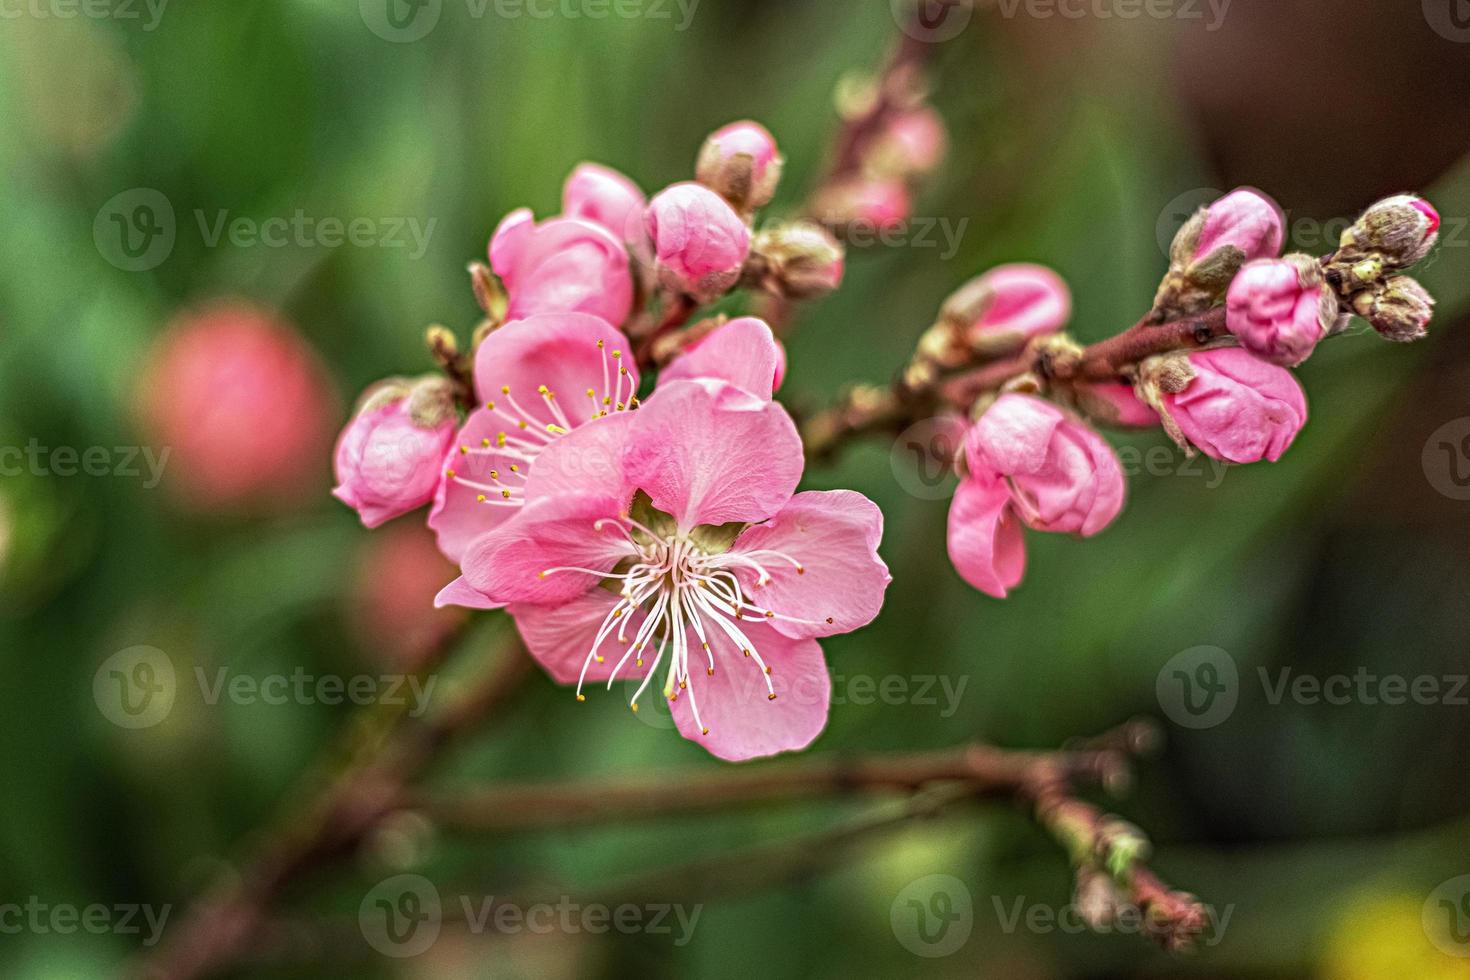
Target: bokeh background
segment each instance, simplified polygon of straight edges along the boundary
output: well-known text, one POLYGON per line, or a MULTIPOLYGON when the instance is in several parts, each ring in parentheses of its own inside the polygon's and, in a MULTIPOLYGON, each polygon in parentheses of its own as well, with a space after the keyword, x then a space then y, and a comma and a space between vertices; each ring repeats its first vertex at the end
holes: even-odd
MULTIPOLYGON (((1172 231, 1213 189, 1255 184, 1281 200, 1300 248, 1328 252, 1331 228, 1380 195, 1423 190, 1445 214, 1444 243, 1423 277, 1442 301, 1431 341, 1399 348, 1368 334, 1329 344, 1301 370, 1314 418, 1283 462, 1215 473, 1169 461, 1133 479, 1129 510, 1107 534, 1088 543, 1032 537, 1030 577, 1014 599, 996 603, 965 588, 943 558, 944 501, 910 491, 904 448, 872 443, 807 476, 808 487, 854 487, 880 502, 889 520, 883 551, 895 577, 882 618, 868 630, 824 642, 837 675, 964 683, 959 701, 839 704, 815 752, 934 748, 976 738, 1042 748, 1143 713, 1164 718, 1169 746, 1117 808, 1154 835, 1158 871, 1231 916, 1218 944, 1180 961, 1136 938, 1006 927, 998 908, 1066 905, 1072 887, 1063 854, 1008 807, 959 811, 833 854, 824 872, 708 903, 688 946, 661 936, 444 936, 423 956, 396 962, 349 942, 323 963, 253 963, 241 976, 562 976, 1427 977, 1470 977, 1470 946, 1431 942, 1421 917, 1435 887, 1468 871, 1470 707, 1270 703, 1256 670, 1439 677, 1470 672, 1470 507, 1430 437, 1470 413, 1470 167, 1470 26, 1454 0, 1236 0, 1224 8, 1179 0, 1170 16, 1037 16, 1024 4, 979 11, 935 61, 935 102, 951 129, 949 165, 918 196, 915 215, 963 229, 956 250, 910 244, 854 251, 841 293, 801 311, 784 398, 795 408, 819 406, 848 381, 886 381, 951 288, 1001 260, 1048 262, 1074 286, 1077 336, 1094 340, 1131 324, 1152 298, 1172 231), (1200 645, 1223 648, 1240 668, 1239 705, 1216 727, 1190 731, 1165 718, 1155 686, 1170 657, 1200 645), (917 957, 898 940, 889 916, 902 889, 934 873, 962 881, 974 916, 969 941, 944 958, 917 957)), ((423 600, 446 575, 415 517, 370 534, 330 496, 329 442, 361 387, 385 375, 429 370, 421 332, 434 321, 466 333, 477 317, 464 269, 512 207, 555 213, 563 176, 584 158, 620 167, 649 191, 689 176, 703 134, 734 118, 756 117, 777 133, 790 162, 773 214, 794 206, 822 165, 840 77, 878 64, 898 28, 884 0, 721 0, 640 6, 640 17, 507 16, 451 0, 428 36, 405 44, 378 36, 368 0, 174 0, 156 20, 143 3, 90 6, 111 16, 58 16, 74 6, 30 0, 1 7, 0 446, 75 447, 176 449, 161 477, 11 472, 0 479, 0 903, 181 905, 245 845, 353 717, 350 705, 206 703, 193 676, 401 672, 436 628, 423 600), (246 412, 232 438, 250 467, 272 469, 274 494, 235 500, 188 461, 190 419, 160 423, 186 384, 219 391, 222 408, 288 397, 299 426, 265 440, 246 412), (301 338, 305 394, 219 355, 201 377, 153 365, 170 324, 261 310, 301 338), (219 214, 260 221, 301 211, 315 219, 433 222, 425 246, 210 243, 219 214), (166 652, 181 681, 169 716, 147 729, 120 728, 98 710, 93 678, 111 655, 142 644, 166 652), (108 243, 110 201, 145 188, 159 193, 175 214, 172 250, 139 272, 108 243)), ((291 902, 294 913, 353 918, 367 888, 398 870, 426 874, 447 894, 499 895, 555 881, 572 896, 628 873, 831 826, 862 806, 837 803, 478 843, 415 826, 291 902)), ((721 764, 610 696, 578 705, 542 676, 439 776, 442 785, 656 772, 671 782, 721 764)), ((0 971, 18 977, 110 976, 139 945, 137 935, 0 934, 0 971)), ((469 642, 488 651, 501 624, 488 616, 469 642)), ((1116 440, 1140 451, 1163 444, 1158 434, 1116 440)))

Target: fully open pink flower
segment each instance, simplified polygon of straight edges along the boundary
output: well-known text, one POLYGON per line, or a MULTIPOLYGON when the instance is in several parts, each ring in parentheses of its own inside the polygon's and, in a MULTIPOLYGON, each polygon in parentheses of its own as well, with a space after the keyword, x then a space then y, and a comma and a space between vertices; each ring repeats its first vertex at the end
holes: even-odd
POLYGON ((749 253, 751 238, 750 229, 719 194, 697 183, 687 182, 673 185, 654 197, 645 214, 646 229, 653 242, 660 281, 667 288, 686 293, 705 303, 717 298, 735 285, 749 253))
MULTIPOLYGON (((445 459, 429 521, 446 556, 458 562, 472 540, 509 519, 524 503, 527 478, 545 448, 592 419, 627 411, 636 405, 640 377, 625 336, 602 320, 585 314, 548 314, 510 323, 487 336, 476 353, 475 384, 481 407, 471 413, 445 459)), ((724 325, 668 367, 660 381, 703 378, 725 380, 769 401, 781 361, 779 346, 763 321, 744 317, 724 325)))
POLYGON ((614 169, 594 163, 581 163, 571 172, 563 188, 563 217, 584 219, 601 225, 626 243, 641 239, 643 210, 646 206, 646 197, 633 181, 614 169))
POLYGON ((1283 259, 1258 260, 1245 265, 1232 282, 1227 295, 1227 326, 1244 348, 1262 359, 1285 366, 1297 365, 1309 356, 1333 324, 1338 312, 1338 304, 1334 293, 1323 280, 1319 264, 1305 256, 1289 256, 1283 259))
POLYGON ((453 441, 458 422, 448 381, 438 378, 417 383, 389 382, 368 395, 359 413, 342 432, 334 458, 338 485, 332 494, 358 512, 365 526, 372 528, 430 502, 439 484, 440 464, 453 441))
POLYGON ((971 428, 964 441, 967 472, 950 508, 948 541, 951 560, 963 578, 979 590, 1001 599, 1020 581, 1025 567, 1021 524, 1039 531, 1096 535, 1119 515, 1127 492, 1121 465, 1105 439, 1049 402, 1027 395, 1005 394, 971 428))
POLYGON ((1172 421, 1192 445, 1213 458, 1236 463, 1250 463, 1265 460, 1276 461, 1289 447, 1308 418, 1304 391, 1289 370, 1263 361, 1241 348, 1225 348, 1193 353, 1187 356, 1193 376, 1181 392, 1162 394, 1163 404, 1172 421))
POLYGON ((446 593, 453 602, 474 593, 508 608, 532 654, 562 683, 584 684, 642 678, 633 705, 657 682, 681 733, 723 759, 740 760, 806 747, 824 727, 830 699, 829 679, 817 638, 855 630, 877 616, 890 575, 876 551, 882 532, 882 513, 862 495, 846 491, 793 493, 804 469, 801 440, 784 408, 720 380, 678 380, 660 387, 639 410, 595 419, 550 446, 538 460, 524 489, 528 502, 512 519, 470 543, 461 563, 463 577, 446 593))
POLYGON ((509 297, 508 319, 515 320, 540 314, 576 312, 592 314, 614 324, 621 324, 632 310, 633 285, 628 252, 622 241, 601 224, 577 218, 554 218, 538 224, 529 210, 521 209, 507 216, 493 234, 489 249, 491 267, 503 282, 509 297))

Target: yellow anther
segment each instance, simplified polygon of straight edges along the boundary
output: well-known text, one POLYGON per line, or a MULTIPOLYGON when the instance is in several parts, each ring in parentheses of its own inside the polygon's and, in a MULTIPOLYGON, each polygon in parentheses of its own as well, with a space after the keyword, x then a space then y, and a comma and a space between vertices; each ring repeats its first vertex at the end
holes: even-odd
POLYGON ((586 698, 585 695, 579 693, 575 696, 578 702, 585 702, 586 698))
POLYGON ((711 667, 707 667, 707 674, 710 676, 714 676, 715 668, 711 667))
POLYGON ((772 701, 776 700, 777 696, 774 692, 768 695, 768 701, 772 701))
POLYGON ((702 734, 704 735, 708 735, 710 730, 706 727, 702 729, 702 734))
POLYGON ((538 386, 538 393, 544 396, 549 393, 549 388, 543 384, 538 386))
POLYGON ((595 658, 596 662, 600 664, 605 662, 605 658, 600 655, 596 655, 595 658))
POLYGON ((636 667, 643 667, 643 659, 640 657, 635 660, 636 667))
POLYGON ((682 681, 678 684, 681 690, 687 689, 687 682, 682 681))
POLYGON ((601 339, 596 342, 596 346, 599 350, 604 348, 604 343, 601 339))
POLYGON ((772 669, 769 665, 764 668, 764 673, 768 675, 772 674, 772 669))
POLYGON ((491 411, 495 411, 495 403, 492 401, 486 403, 486 410, 491 411))
POLYGON ((497 434, 496 442, 497 446, 502 448, 506 445, 507 439, 507 433, 501 432, 497 434))
POLYGON ((751 656, 751 651, 747 649, 743 650, 743 654, 747 658, 751 656))
POLYGON ((547 427, 547 431, 556 435, 566 435, 568 430, 556 424, 549 424, 547 427))
POLYGON ((511 472, 519 472, 518 465, 516 464, 511 464, 510 468, 511 472))
POLYGON ((467 446, 461 445, 459 448, 461 455, 467 455, 469 450, 467 446))
POLYGON ((454 479, 457 475, 455 470, 451 468, 446 471, 446 476, 451 479, 454 479))
POLYGON ((615 350, 611 352, 611 356, 616 359, 620 359, 622 352, 619 350, 615 350))
POLYGON ((631 704, 631 710, 636 714, 638 710, 638 704, 635 702, 631 704))
POLYGON ((491 479, 498 481, 499 477, 498 470, 492 469, 489 474, 491 479))
POLYGON ((510 389, 508 385, 502 385, 500 391, 501 389, 502 394, 510 394, 510 389))
POLYGON ((798 575, 805 575, 805 567, 797 565, 796 570, 798 575))
POLYGON ((501 491, 502 498, 507 499, 511 499, 511 492, 508 488, 501 491))
POLYGON ((484 502, 488 499, 485 495, 481 494, 482 495, 477 495, 477 502, 484 502))
POLYGON ((591 388, 588 388, 586 393, 589 398, 595 398, 595 390, 591 388))

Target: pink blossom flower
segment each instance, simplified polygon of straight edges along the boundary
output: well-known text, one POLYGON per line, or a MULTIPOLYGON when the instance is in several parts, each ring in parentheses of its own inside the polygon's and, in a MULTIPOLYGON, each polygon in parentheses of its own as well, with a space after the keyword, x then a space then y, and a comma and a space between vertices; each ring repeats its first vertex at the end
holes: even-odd
POLYGON ((1252 188, 1240 188, 1221 198, 1209 206, 1200 236, 1194 251, 1193 260, 1198 261, 1226 246, 1232 246, 1243 252, 1245 261, 1279 256, 1284 238, 1284 213, 1271 198, 1252 188))
POLYGON ((1244 348, 1258 357, 1276 364, 1290 366, 1303 362, 1332 326, 1338 315, 1338 304, 1335 294, 1325 283, 1318 263, 1306 256, 1289 256, 1283 259, 1258 260, 1244 266, 1233 281, 1227 295, 1227 326, 1244 348))
POLYGON ((889 122, 869 160, 870 167, 878 172, 898 176, 920 175, 931 172, 942 162, 947 146, 947 133, 942 117, 931 107, 926 106, 897 115, 889 122))
POLYGON ((729 124, 712 133, 705 141, 695 165, 698 181, 746 210, 760 208, 771 201, 778 186, 784 162, 774 138, 766 128, 755 122, 747 120, 729 124))
POLYGON ((853 178, 835 184, 820 194, 814 204, 813 213, 824 223, 836 225, 857 225, 877 231, 894 230, 908 220, 913 207, 910 192, 903 180, 853 178))
POLYGON ((295 330, 275 314, 241 302, 226 301, 184 314, 172 324, 151 350, 140 373, 135 395, 142 427, 151 443, 169 450, 168 482, 186 505, 203 511, 245 506, 288 506, 312 497, 310 485, 327 477, 322 462, 330 445, 336 395, 316 355, 295 330))
POLYGON ((632 180, 615 170, 595 163, 582 163, 577 166, 568 177, 563 190, 563 217, 584 219, 600 225, 625 242, 638 241, 642 235, 642 216, 647 203, 644 194, 632 180))
POLYGON ((882 532, 882 515, 868 499, 849 491, 794 493, 804 465, 800 437, 783 407, 718 380, 680 381, 660 387, 639 410, 595 419, 546 448, 525 485, 526 505, 510 520, 472 541, 461 563, 463 577, 446 591, 449 602, 474 593, 508 607, 530 652, 561 683, 585 684, 641 677, 633 707, 657 680, 681 733, 723 759, 738 760, 805 748, 825 726, 831 684, 817 638, 853 631, 877 616, 890 575, 876 551, 882 532))
POLYGON ((713 191, 696 183, 686 182, 671 186, 654 197, 645 214, 646 229, 653 242, 660 281, 667 288, 689 294, 702 302, 708 302, 724 294, 736 284, 749 252, 751 240, 750 230, 725 200, 713 191))
POLYGON ((979 312, 970 329, 972 340, 984 334, 1017 333, 1030 338, 1064 329, 1070 318, 1072 308, 1070 292, 1065 281, 1051 269, 1035 264, 1015 263, 996 267, 979 278, 965 292, 974 289, 979 312))
POLYGON ((1005 394, 971 428, 965 439, 965 459, 968 471, 957 490, 949 513, 948 552, 958 572, 972 587, 1002 599, 1023 577, 1025 558, 1022 525, 1041 531, 1095 536, 1119 515, 1127 492, 1121 465, 1107 441, 1051 403, 1028 395, 1005 394))
POLYGON ((614 324, 622 323, 632 310, 633 285, 628 252, 622 241, 601 224, 577 218, 553 218, 537 225, 530 211, 522 209, 508 215, 496 230, 488 247, 491 267, 503 282, 509 296, 508 319, 515 320, 546 313, 586 312, 614 324))
POLYGON ((1213 458, 1236 463, 1250 463, 1262 460, 1276 461, 1289 447, 1307 420, 1307 403, 1301 387, 1289 370, 1263 361, 1241 348, 1224 348, 1192 353, 1187 358, 1192 376, 1180 392, 1161 394, 1162 404, 1171 421, 1191 444, 1213 458))
MULTIPOLYGON (((551 444, 592 420, 635 408, 640 379, 627 337, 600 319, 583 314, 547 314, 509 323, 487 336, 476 353, 475 388, 481 407, 471 413, 447 454, 429 520, 445 555, 458 562, 473 539, 510 519, 524 503, 527 479, 538 459, 551 444)), ((665 369, 661 383, 677 379, 706 378, 725 380, 769 401, 782 360, 779 347, 763 321, 745 318, 727 323, 665 369)))
POLYGON ((358 512, 365 526, 372 528, 430 502, 439 484, 440 464, 453 442, 458 424, 452 391, 446 378, 430 378, 415 384, 402 381, 387 382, 368 392, 356 417, 344 428, 334 457, 338 485, 332 494, 358 512))

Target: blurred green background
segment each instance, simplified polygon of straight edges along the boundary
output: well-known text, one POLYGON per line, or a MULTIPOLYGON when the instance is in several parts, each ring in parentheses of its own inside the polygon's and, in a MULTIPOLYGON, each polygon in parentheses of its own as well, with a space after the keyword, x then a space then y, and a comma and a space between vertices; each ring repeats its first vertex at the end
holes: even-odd
MULTIPOLYGON (((1134 322, 1165 268, 1162 245, 1206 189, 1253 183, 1280 198, 1303 249, 1330 250, 1311 222, 1345 218, 1384 193, 1423 189, 1445 214, 1445 243, 1423 277, 1442 301, 1433 339, 1410 349, 1362 335, 1330 344, 1301 371, 1314 419, 1282 463, 1213 473, 1169 464, 1134 479, 1125 517, 1093 542, 1031 537, 1028 581, 1004 604, 967 590, 943 557, 945 504, 905 490, 903 448, 873 443, 806 477, 809 488, 854 487, 881 503, 888 520, 883 552, 895 575, 883 617, 867 630, 823 642, 835 674, 964 684, 957 703, 839 703, 814 752, 935 748, 975 738, 1039 748, 1160 710, 1155 681, 1171 656, 1203 644, 1226 649, 1240 668, 1240 704, 1224 724, 1195 732, 1167 722, 1169 747, 1117 809, 1153 834, 1159 872, 1231 916, 1219 943, 1180 961, 1136 938, 1006 928, 1000 908, 1066 905, 1072 885, 1063 855, 1018 812, 963 810, 835 854, 829 872, 707 905, 688 946, 657 936, 444 937, 424 956, 396 962, 348 942, 325 963, 247 965, 247 976, 522 976, 1467 977, 1470 965, 1430 943, 1420 914, 1435 887, 1468 871, 1470 709, 1459 705, 1270 704, 1256 670, 1449 676, 1470 671, 1470 503, 1437 491, 1421 457, 1435 430, 1470 413, 1470 346, 1456 322, 1470 297, 1470 170, 1462 166, 1469 47, 1434 29, 1420 4, 1236 2, 1217 29, 1191 17, 1059 19, 984 11, 938 54, 935 102, 951 129, 949 165, 917 196, 916 215, 964 229, 957 252, 914 244, 854 252, 842 291, 801 312, 784 399, 796 409, 818 407, 851 380, 886 381, 951 289, 999 261, 1045 261, 1074 286, 1077 336, 1095 340, 1134 322), (919 958, 898 941, 889 913, 904 887, 933 873, 958 877, 972 902, 973 934, 949 957, 919 958)), ((466 334, 478 315, 464 272, 503 213, 522 205, 555 214, 564 175, 584 158, 621 168, 649 192, 689 176, 703 135, 731 119, 756 117, 779 137, 789 166, 773 215, 800 202, 835 127, 830 94, 844 72, 877 66, 897 28, 888 2, 704 0, 693 7, 643 4, 641 17, 509 17, 446 0, 436 29, 408 44, 383 39, 353 0, 174 0, 155 22, 143 3, 102 5, 116 17, 57 17, 66 4, 25 0, 0 18, 0 233, 0 446, 147 446, 135 409, 148 346, 182 310, 229 298, 277 311, 314 347, 336 386, 336 428, 359 389, 383 375, 428 370, 421 330, 440 321, 466 334), (432 220, 427 249, 209 244, 195 213, 264 220, 302 210, 313 217, 432 220), (178 217, 174 249, 151 270, 119 269, 93 232, 109 201, 138 187, 160 191, 178 217)), ((0 743, 0 903, 172 905, 171 918, 272 813, 353 715, 350 706, 206 703, 187 681, 161 724, 127 731, 98 711, 92 679, 109 655, 140 644, 164 650, 180 672, 359 674, 399 669, 370 587, 393 570, 370 535, 330 496, 330 458, 323 452, 309 488, 271 512, 204 513, 184 505, 171 469, 154 489, 133 478, 24 473, 0 478, 0 743)), ((291 903, 294 911, 347 916, 384 875, 413 869, 452 894, 500 895, 554 881, 573 895, 628 873, 829 826, 862 806, 835 804, 480 843, 417 831, 408 857, 386 846, 291 903)), ((542 676, 439 777, 443 784, 655 773, 672 782, 722 764, 606 695, 579 706, 542 676)), ((138 945, 137 935, 0 933, 0 968, 8 977, 110 976, 138 945)), ((487 650, 500 624, 488 617, 472 642, 487 650)), ((1155 433, 1116 440, 1143 449, 1163 443, 1155 433)))

